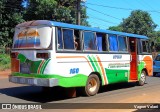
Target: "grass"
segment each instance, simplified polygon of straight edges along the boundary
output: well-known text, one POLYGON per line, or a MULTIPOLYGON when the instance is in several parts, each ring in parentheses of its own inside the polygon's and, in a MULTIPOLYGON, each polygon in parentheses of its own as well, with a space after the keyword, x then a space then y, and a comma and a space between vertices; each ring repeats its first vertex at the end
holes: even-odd
POLYGON ((7 70, 5 69, 10 69, 11 65, 10 55, 8 54, 0 54, 0 71, 7 70))

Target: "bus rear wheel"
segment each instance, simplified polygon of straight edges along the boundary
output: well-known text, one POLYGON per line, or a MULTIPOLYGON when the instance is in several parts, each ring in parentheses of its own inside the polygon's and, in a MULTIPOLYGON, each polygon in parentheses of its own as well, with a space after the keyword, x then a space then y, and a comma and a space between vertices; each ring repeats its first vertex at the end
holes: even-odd
POLYGON ((146 72, 143 70, 141 73, 139 81, 136 83, 140 86, 143 86, 145 84, 146 78, 146 72))
POLYGON ((91 74, 88 78, 86 85, 83 92, 85 94, 83 95, 91 96, 96 95, 98 93, 100 85, 100 81, 98 76, 95 74, 91 74))

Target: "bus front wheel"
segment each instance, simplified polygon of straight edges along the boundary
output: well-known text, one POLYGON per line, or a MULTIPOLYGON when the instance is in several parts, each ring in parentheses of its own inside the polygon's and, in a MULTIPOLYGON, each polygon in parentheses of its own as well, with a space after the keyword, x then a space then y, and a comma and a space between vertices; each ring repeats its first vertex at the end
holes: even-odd
POLYGON ((88 78, 86 85, 83 92, 84 92, 85 95, 90 96, 96 95, 99 90, 100 85, 100 81, 98 76, 95 74, 91 74, 88 78))
POLYGON ((139 81, 137 82, 139 86, 143 86, 145 84, 146 78, 146 72, 143 70, 141 73, 139 81))

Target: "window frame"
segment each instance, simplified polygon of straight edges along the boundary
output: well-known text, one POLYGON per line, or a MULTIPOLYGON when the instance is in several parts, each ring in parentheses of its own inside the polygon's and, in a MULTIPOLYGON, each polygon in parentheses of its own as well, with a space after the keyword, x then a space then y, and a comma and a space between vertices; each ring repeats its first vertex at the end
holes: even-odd
POLYGON ((96 36, 97 38, 96 33, 98 32, 89 31, 85 31, 85 29, 82 33, 82 37, 84 37, 82 39, 83 43, 82 41, 83 48, 82 48, 84 52, 88 52, 86 51, 93 52, 99 52, 97 46, 97 40, 96 36), (84 40, 85 38, 84 33, 86 32, 90 32, 94 34, 94 38, 96 39, 94 44, 96 44, 96 50, 90 49, 92 50, 88 50, 84 49, 85 47, 85 41, 84 40))
POLYGON ((108 52, 108 43, 107 39, 108 37, 106 33, 96 32, 96 37, 97 39, 97 34, 101 34, 102 36, 102 51, 99 51, 98 48, 98 43, 97 46, 97 51, 100 52, 108 52))
MULTIPOLYGON (((76 51, 75 46, 75 44, 73 49, 65 49, 64 46, 64 37, 63 32, 64 34, 63 30, 72 30, 73 32, 72 38, 73 40, 74 41, 74 30, 76 30, 71 28, 57 27, 56 28, 56 34, 57 32, 56 37, 56 42, 55 40, 56 46, 56 50, 59 51, 76 51), (58 29, 60 28, 61 32, 62 40, 62 45, 63 45, 62 49, 58 49, 58 29)), ((73 45, 74 43, 73 41, 73 45)))
POLYGON ((157 60, 158 57, 159 59, 160 55, 157 55, 154 61, 160 61, 160 60, 157 60))
POLYGON ((121 35, 117 35, 118 42, 118 52, 123 52, 121 53, 125 52, 125 53, 129 52, 128 47, 128 40, 127 42, 128 38, 129 37, 121 35), (120 45, 118 37, 119 38, 120 37, 125 38, 126 50, 124 51, 120 51, 120 46, 119 45, 120 45))
MULTIPOLYGON (((142 45, 142 53, 149 53, 148 45, 146 46, 146 42, 148 42, 147 40, 141 40, 141 45, 142 45), (146 52, 144 52, 144 49, 143 49, 143 42, 145 42, 146 52)), ((149 44, 149 43, 148 44, 149 44)))
POLYGON ((119 37, 115 34, 107 34, 107 38, 108 42, 107 40, 108 44, 108 51, 111 52, 118 53, 119 51, 118 38, 117 37, 119 37), (117 45, 118 49, 117 51, 112 51, 110 50, 110 46, 109 35, 116 35, 117 45))

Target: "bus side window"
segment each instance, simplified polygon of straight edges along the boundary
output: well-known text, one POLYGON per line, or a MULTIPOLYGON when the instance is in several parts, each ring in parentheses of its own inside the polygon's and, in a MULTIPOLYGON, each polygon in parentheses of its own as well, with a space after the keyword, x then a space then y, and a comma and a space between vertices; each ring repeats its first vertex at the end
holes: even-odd
POLYGON ((126 37, 122 36, 118 36, 119 47, 119 51, 126 52, 127 50, 127 48, 126 37))
POLYGON ((97 45, 96 40, 95 33, 91 32, 86 32, 88 31, 84 32, 84 50, 97 50, 97 45))
POLYGON ((107 43, 106 38, 106 34, 100 33, 96 33, 97 41, 97 47, 98 51, 106 51, 107 49, 107 43))
POLYGON ((118 46, 117 35, 109 34, 108 34, 109 48, 110 51, 118 51, 118 46))
POLYGON ((147 41, 146 40, 147 44, 148 53, 151 53, 151 46, 149 42, 147 41))
POLYGON ((102 45, 103 51, 108 51, 108 34, 104 34, 102 40, 102 45))
POLYGON ((147 48, 146 41, 142 41, 142 44, 143 52, 147 52, 147 48))
POLYGON ((63 39, 64 45, 64 49, 74 49, 74 39, 73 34, 74 36, 73 31, 74 30, 67 29, 63 29, 63 39))
POLYGON ((144 41, 143 39, 142 44, 142 52, 148 53, 152 52, 150 50, 149 42, 148 41, 144 41))
POLYGON ((140 39, 137 39, 138 45, 138 53, 142 53, 142 44, 140 39))
POLYGON ((58 28, 58 37, 57 48, 59 49, 63 49, 63 45, 62 32, 61 28, 58 28))
POLYGON ((80 31, 78 30, 74 30, 74 39, 75 49, 77 50, 81 50, 80 37, 80 31))
POLYGON ((99 33, 96 34, 97 38, 97 45, 98 51, 102 51, 103 50, 102 47, 102 40, 103 36, 102 38, 103 35, 99 33))
POLYGON ((131 52, 135 52, 135 43, 132 39, 130 42, 130 50, 131 52))

